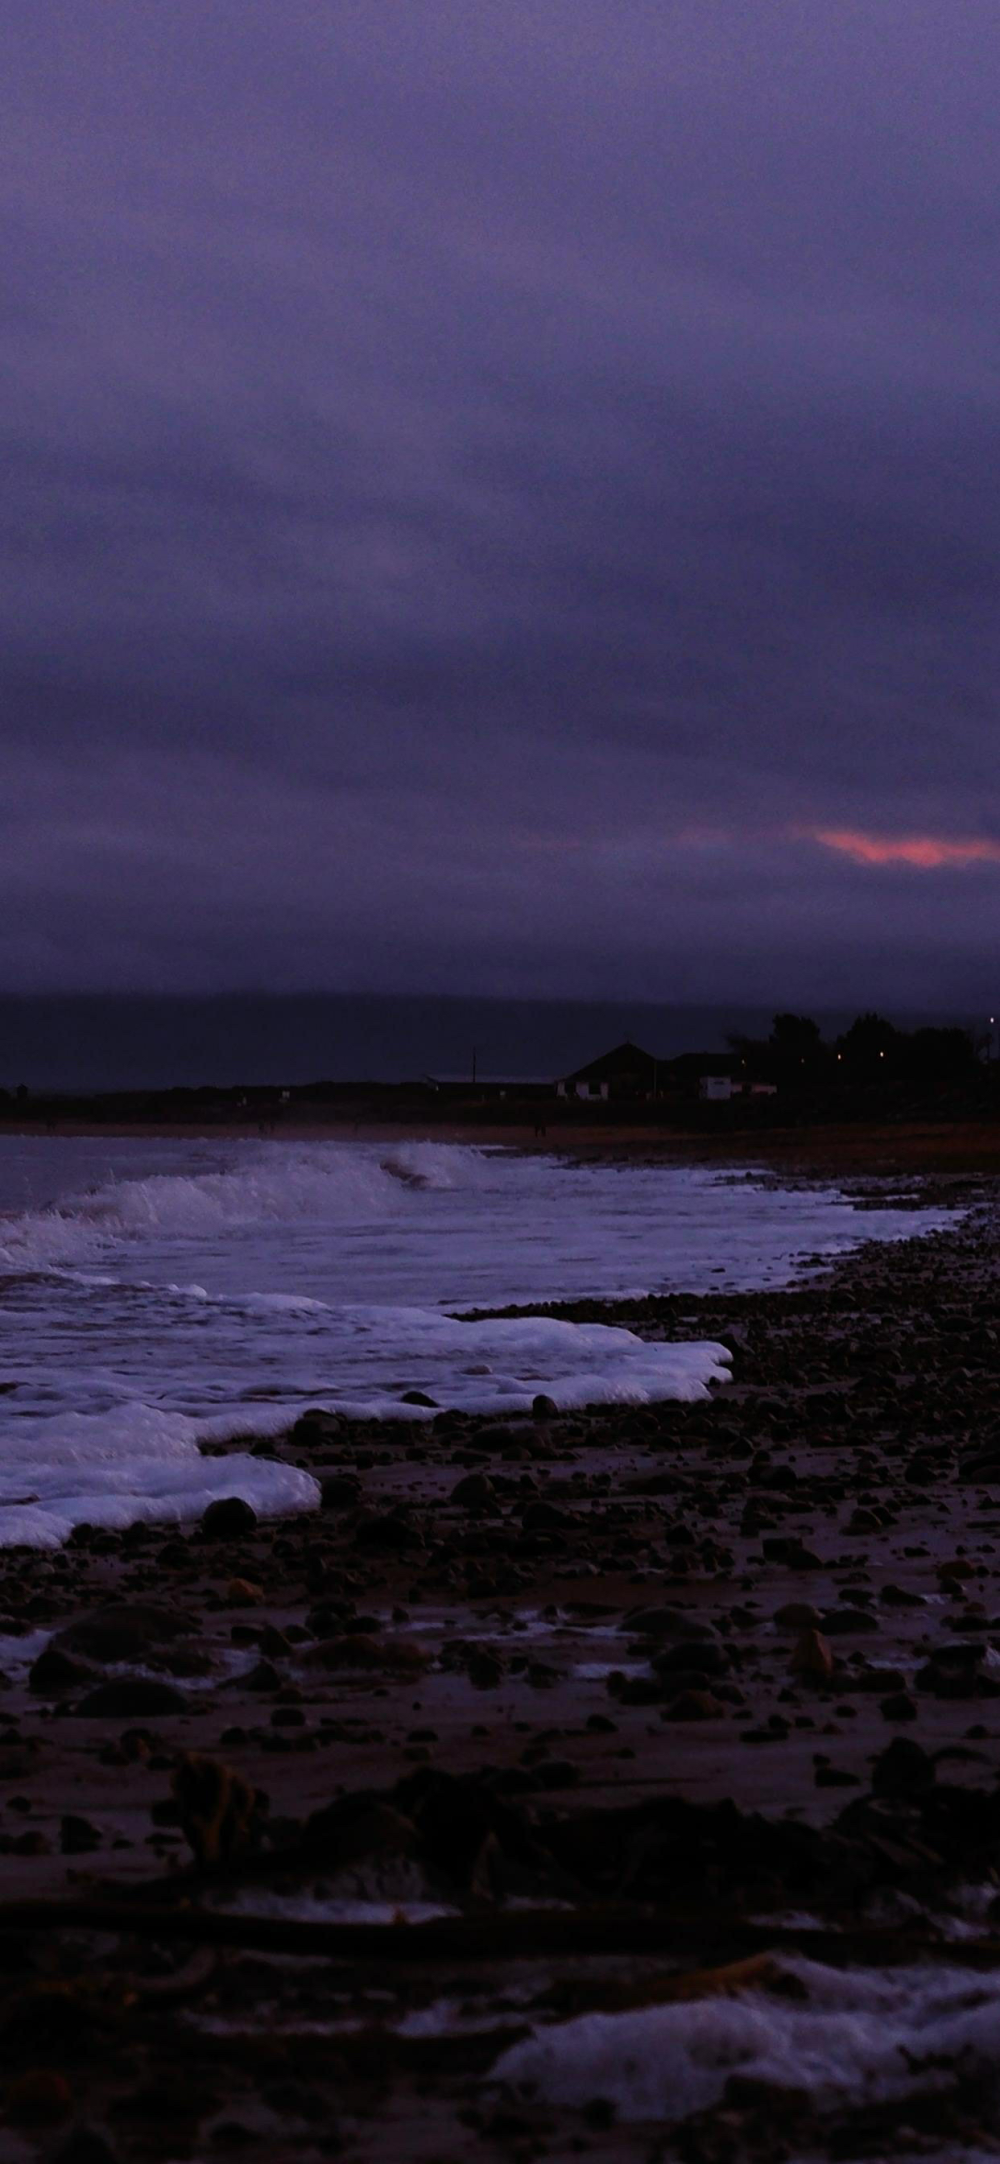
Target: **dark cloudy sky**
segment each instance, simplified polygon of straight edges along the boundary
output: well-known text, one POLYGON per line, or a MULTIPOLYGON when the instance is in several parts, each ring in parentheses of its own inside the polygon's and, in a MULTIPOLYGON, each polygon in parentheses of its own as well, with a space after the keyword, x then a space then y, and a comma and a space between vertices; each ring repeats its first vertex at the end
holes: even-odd
POLYGON ((1000 14, 992 0, 83 0, 4 0, 1 571, 3 736, 0 989, 317 987, 985 1006, 1000 992, 1000 609, 1000 14))

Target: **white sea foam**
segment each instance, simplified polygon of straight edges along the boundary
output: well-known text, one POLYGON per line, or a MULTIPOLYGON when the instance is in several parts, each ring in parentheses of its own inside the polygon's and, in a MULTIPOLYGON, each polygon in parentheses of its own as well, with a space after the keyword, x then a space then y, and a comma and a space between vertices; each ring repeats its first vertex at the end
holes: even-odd
MULTIPOLYGON (((888 1208, 859 1211, 838 1190, 814 1185, 783 1188, 770 1181, 688 1167, 621 1164, 590 1165, 459 1146, 415 1143, 384 1151, 367 1143, 94 1143, 11 1137, 0 1140, 0 1269, 35 1271, 144 1255, 157 1262, 168 1249, 234 1264, 264 1254, 272 1267, 320 1272, 316 1296, 400 1298, 420 1287, 423 1304, 486 1303, 677 1289, 694 1292, 786 1282, 810 1263, 845 1251, 862 1239, 899 1238, 941 1220, 941 1214, 888 1208)), ((290 1288, 236 1283, 224 1267, 225 1290, 274 1291, 290 1288)))
MULTIPOLYGON (((196 1517, 215 1499, 239 1494, 264 1516, 316 1507, 319 1486, 308 1474, 274 1461, 233 1452, 221 1458, 203 1456, 198 1442, 281 1432, 302 1403, 290 1378, 278 1404, 243 1401, 213 1413, 208 1385, 200 1419, 133 1400, 96 1412, 6 1417, 0 1445, 0 1545, 57 1546, 78 1522, 119 1528, 136 1521, 179 1522, 196 1517)), ((717 1344, 648 1345, 627 1331, 593 1325, 576 1327, 543 1317, 465 1325, 417 1310, 343 1309, 332 1318, 325 1342, 340 1380, 322 1394, 327 1406, 355 1416, 430 1418, 432 1408, 404 1403, 400 1391, 426 1380, 439 1390, 446 1375, 444 1403, 524 1412, 542 1387, 562 1408, 589 1402, 694 1399, 706 1395, 710 1382, 728 1380, 728 1352, 717 1344), (456 1364, 468 1341, 492 1356, 488 1381, 463 1375, 456 1364), (385 1367, 388 1341, 392 1364, 404 1363, 409 1383, 372 1388, 372 1372, 385 1367)), ((302 1311, 294 1300, 276 1309, 283 1320, 302 1311)))
POLYGON ((420 1924, 460 1914, 455 1907, 402 1893, 399 1898, 381 1899, 361 1894, 299 1890, 293 1893, 282 1893, 258 1888, 235 1896, 218 1904, 228 1913, 303 1922, 384 1925, 400 1923, 420 1924))
POLYGON ((194 1421, 144 1404, 123 1405, 100 1415, 64 1412, 46 1419, 27 1419, 4 1434, 0 1462, 0 1546, 15 1544, 42 1547, 59 1546, 77 1523, 86 1522, 105 1528, 121 1528, 138 1521, 181 1522, 197 1516, 214 1500, 240 1495, 263 1516, 315 1508, 320 1494, 315 1480, 296 1468, 236 1453, 219 1458, 202 1455, 194 1421))
POLYGON ((310 1221, 351 1224, 377 1215, 389 1206, 395 1174, 374 1160, 345 1153, 327 1166, 314 1151, 288 1151, 208 1169, 179 1173, 156 1172, 140 1178, 114 1178, 91 1189, 66 1194, 40 1212, 28 1211, 3 1227, 0 1263, 12 1268, 43 1268, 48 1264, 69 1262, 107 1251, 109 1243, 174 1238, 197 1240, 247 1227, 292 1225, 310 1221))
POLYGON ((778 1284, 865 1239, 896 1239, 943 1222, 943 1213, 856 1209, 836 1191, 681 1167, 575 1164, 554 1158, 417 1142, 387 1149, 352 1143, 117 1141, 0 1138, 0 1380, 13 1387, 0 1396, 0 1540, 54 1541, 82 1517, 105 1525, 195 1515, 212 1496, 239 1491, 263 1511, 308 1507, 317 1492, 301 1475, 257 1457, 203 1458, 198 1440, 275 1432, 307 1404, 322 1404, 360 1415, 420 1417, 407 1395, 417 1390, 438 1405, 507 1414, 525 1410, 540 1391, 562 1406, 699 1397, 728 1374, 726 1349, 713 1342, 646 1343, 627 1330, 537 1317, 461 1323, 450 1310, 661 1290, 696 1292, 778 1284))
POLYGON ((623 2119, 674 2122, 717 2101, 733 2073, 809 2091, 820 2105, 847 2098, 856 2103, 896 2098, 943 2085, 958 2060, 993 2077, 1000 2053, 1000 1980, 966 1970, 926 1965, 880 1973, 861 1969, 835 1970, 800 1958, 780 1964, 803 1993, 802 2001, 755 1991, 731 1998, 709 1998, 617 2015, 592 2014, 536 2032, 504 2053, 494 2068, 494 2079, 561 2104, 581 2106, 598 2097, 612 2102, 623 2119))

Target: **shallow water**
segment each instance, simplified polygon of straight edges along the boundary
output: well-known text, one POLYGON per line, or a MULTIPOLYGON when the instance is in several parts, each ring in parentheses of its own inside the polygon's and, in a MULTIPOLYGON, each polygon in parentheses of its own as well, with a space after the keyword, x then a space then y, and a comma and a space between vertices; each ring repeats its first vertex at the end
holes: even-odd
POLYGON ((244 1493, 264 1512, 312 1507, 317 1489, 307 1474, 257 1458, 204 1459, 199 1439, 275 1431, 304 1406, 317 1403, 357 1414, 415 1416, 404 1394, 417 1389, 437 1404, 510 1413, 542 1390, 560 1405, 698 1397, 728 1373, 726 1352, 714 1343, 647 1344, 626 1330, 540 1318, 460 1323, 448 1309, 669 1290, 695 1293, 778 1285, 865 1240, 907 1237, 945 1222, 945 1212, 857 1208, 835 1189, 814 1185, 783 1188, 760 1176, 651 1165, 584 1165, 553 1157, 426 1143, 387 1147, 349 1142, 113 1140, 0 1138, 0 1542, 61 1540, 73 1522, 190 1517, 216 1494, 244 1493))

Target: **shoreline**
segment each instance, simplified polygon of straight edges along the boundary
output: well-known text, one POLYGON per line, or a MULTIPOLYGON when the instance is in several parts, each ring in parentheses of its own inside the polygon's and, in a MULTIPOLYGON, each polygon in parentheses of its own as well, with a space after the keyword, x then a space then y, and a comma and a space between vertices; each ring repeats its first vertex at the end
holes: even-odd
POLYGON ((753 1165, 801 1174, 877 1176, 908 1172, 984 1176, 1000 1173, 1000 1121, 855 1123, 708 1131, 619 1122, 553 1122, 540 1137, 533 1122, 382 1120, 283 1120, 266 1134, 258 1121, 195 1122, 66 1120, 57 1122, 6 1119, 0 1122, 0 1137, 107 1140, 181 1140, 207 1144, 239 1141, 384 1143, 389 1148, 412 1140, 478 1147, 506 1146, 521 1151, 600 1158, 641 1156, 678 1164, 753 1165))
MULTIPOLYGON (((157 2126, 122 2104, 141 2086, 177 2082, 168 2154, 201 2156, 214 2113, 242 2122, 271 2153, 312 2159, 315 2124, 298 2109, 304 2082, 358 2160, 532 2152, 646 2159, 663 2125, 623 2123, 601 2137, 577 2107, 493 2092, 487 2079, 503 2048, 572 2009, 664 1990, 664 1975, 746 1956, 748 1943, 829 1951, 844 1931, 902 1930, 910 1959, 929 1958, 970 1874, 985 1868, 970 1829, 992 1811, 1000 1770, 1000 1693, 987 1651, 1000 1602, 1000 1233, 997 1184, 986 1181, 968 1220, 889 1247, 872 1244, 783 1291, 586 1303, 645 1335, 717 1338, 732 1345, 734 1380, 700 1403, 608 1408, 538 1419, 445 1415, 421 1424, 314 1417, 265 1447, 324 1483, 321 1513, 220 1530, 162 1526, 77 1536, 55 1555, 0 1552, 2 1761, 19 1808, 0 1819, 1 1896, 193 1903, 197 1915, 237 1898, 245 1945, 207 1962, 181 1943, 155 1956, 175 1995, 147 2019, 142 1945, 121 1932, 29 1933, 23 1945, 40 1990, 55 1953, 70 1976, 137 1976, 136 2010, 97 2048, 34 2046, 68 2088, 66 2112, 111 2125, 123 2164, 164 2155, 157 2126), (295 1937, 295 1918, 420 1915, 420 1902, 469 1922, 481 1949, 390 1965, 329 1956, 322 1971, 255 1950, 255 1913, 295 1937), (575 1918, 583 1952, 534 1954, 525 1901, 575 1918), (632 1919, 629 1957, 593 1949, 609 1901, 632 1919), (651 1912, 675 1918, 657 1957, 635 1950, 651 1912), (275 1995, 299 2042, 262 2050, 275 1995), (432 2012, 460 1993, 480 2026, 432 2012), (256 1846, 247 1795, 269 1795, 256 1846), (231 1772, 194 1775, 189 1753, 231 1772)), ((708 2110, 700 2151, 689 2127, 664 2156, 771 2156, 783 2108, 762 2090, 708 2110)), ((802 2148, 821 2156, 851 2133, 849 2107, 804 2103, 802 2148)), ((957 2081, 945 2152, 968 2138, 957 2081)))

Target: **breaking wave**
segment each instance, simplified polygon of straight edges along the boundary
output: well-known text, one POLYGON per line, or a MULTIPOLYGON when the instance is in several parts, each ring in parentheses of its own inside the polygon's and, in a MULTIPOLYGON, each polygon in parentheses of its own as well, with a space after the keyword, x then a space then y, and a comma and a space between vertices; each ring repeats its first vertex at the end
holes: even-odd
POLYGON ((680 1342, 649 1341, 599 1319, 578 1323, 533 1311, 547 1302, 669 1289, 723 1291, 783 1283, 865 1239, 900 1239, 945 1221, 942 1213, 890 1207, 858 1211, 838 1190, 723 1177, 701 1169, 639 1164, 584 1165, 556 1158, 433 1143, 156 1141, 0 1137, 0 1317, 6 1338, 0 1399, 0 1541, 53 1542, 83 1518, 105 1524, 195 1515, 213 1495, 239 1491, 263 1511, 309 1507, 317 1493, 306 1476, 256 1456, 204 1457, 201 1444, 285 1428, 306 1405, 322 1405, 350 1417, 427 1418, 445 1407, 506 1417, 527 1412, 540 1393, 560 1407, 701 1398, 730 1375, 727 1347, 698 1337, 695 1316, 678 1323, 680 1342), (522 1315, 459 1321, 454 1312, 512 1307, 522 1315))
POLYGON ((248 1228, 323 1223, 333 1226, 379 1221, 405 1207, 407 1195, 446 1191, 474 1183, 485 1159, 476 1149, 415 1142, 381 1154, 363 1146, 263 1147, 253 1144, 234 1149, 229 1160, 204 1170, 121 1178, 61 1198, 44 1210, 25 1212, 0 1223, 0 1265, 10 1270, 44 1270, 106 1255, 112 1246, 152 1238, 198 1240, 248 1228))

